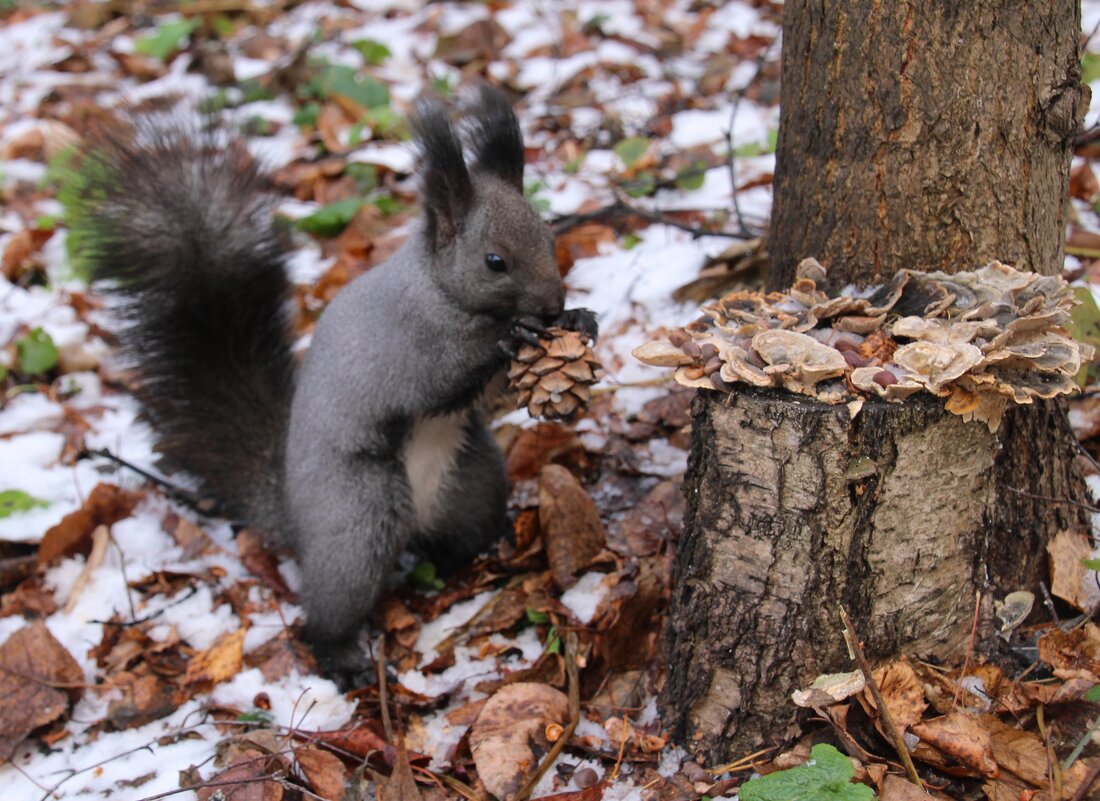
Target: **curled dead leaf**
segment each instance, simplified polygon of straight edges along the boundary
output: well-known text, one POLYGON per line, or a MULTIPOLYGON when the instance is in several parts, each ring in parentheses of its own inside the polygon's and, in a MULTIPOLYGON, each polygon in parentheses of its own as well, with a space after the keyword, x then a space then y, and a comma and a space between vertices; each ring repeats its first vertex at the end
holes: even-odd
POLYGON ((546 730, 549 723, 565 724, 568 714, 568 699, 565 694, 544 684, 528 683, 515 683, 504 686, 488 700, 470 730, 470 749, 482 783, 491 794, 505 801, 515 794, 549 747, 546 730))

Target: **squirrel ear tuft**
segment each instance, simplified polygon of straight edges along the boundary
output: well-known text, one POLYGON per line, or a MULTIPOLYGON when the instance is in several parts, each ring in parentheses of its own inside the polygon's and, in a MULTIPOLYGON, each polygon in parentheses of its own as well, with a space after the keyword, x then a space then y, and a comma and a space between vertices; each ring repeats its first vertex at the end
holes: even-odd
POLYGON ((423 98, 418 101, 410 122, 415 138, 419 145, 422 162, 420 172, 422 185, 421 190, 430 238, 434 247, 441 247, 454 239, 473 203, 473 189, 461 147, 445 108, 436 100, 423 98))
POLYGON ((523 193, 524 149, 521 131, 513 109, 501 92, 484 83, 479 88, 476 104, 469 110, 465 122, 464 131, 470 143, 476 167, 500 178, 523 193))

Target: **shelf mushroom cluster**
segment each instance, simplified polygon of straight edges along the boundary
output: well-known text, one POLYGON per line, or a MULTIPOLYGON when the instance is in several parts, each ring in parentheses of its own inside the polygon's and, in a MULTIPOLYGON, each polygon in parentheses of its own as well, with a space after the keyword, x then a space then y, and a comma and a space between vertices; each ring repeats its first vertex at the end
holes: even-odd
POLYGON ((786 292, 735 291, 701 308, 702 317, 634 350, 634 357, 650 365, 674 367, 676 383, 731 393, 739 385, 781 388, 829 403, 849 403, 870 397, 896 402, 922 390, 946 399, 946 409, 969 419, 980 419, 995 431, 1009 402, 1022 404, 1074 391, 1081 364, 1093 357, 1093 347, 1074 340, 1064 328, 1076 300, 1063 278, 1022 272, 999 262, 961 273, 898 271, 888 283, 863 289, 848 287, 833 298, 817 287, 825 282, 825 269, 814 259, 801 262, 794 285, 786 292))

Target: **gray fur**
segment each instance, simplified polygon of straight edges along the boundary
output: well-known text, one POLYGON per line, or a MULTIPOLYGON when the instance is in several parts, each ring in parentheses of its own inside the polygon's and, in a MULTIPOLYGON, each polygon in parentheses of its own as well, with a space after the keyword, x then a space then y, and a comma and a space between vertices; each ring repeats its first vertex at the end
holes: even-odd
MULTIPOLYGON (((444 108, 422 100, 413 126, 421 146, 424 218, 413 236, 394 256, 348 285, 322 314, 300 374, 289 374, 290 343, 281 306, 289 290, 283 268, 284 256, 267 222, 253 219, 262 185, 252 161, 219 157, 205 146, 184 148, 167 160, 162 152, 122 144, 103 190, 107 202, 89 201, 88 229, 110 232, 97 274, 122 280, 131 313, 148 336, 160 330, 166 342, 199 342, 203 351, 162 348, 167 357, 155 363, 134 340, 128 348, 141 373, 159 379, 143 399, 154 413, 154 423, 174 434, 172 456, 215 494, 221 485, 233 491, 226 505, 245 522, 262 522, 295 548, 302 568, 307 637, 328 667, 343 671, 362 666, 355 635, 373 606, 398 553, 409 546, 431 556, 442 571, 450 571, 510 531, 504 461, 481 415, 482 401, 499 387, 519 318, 553 321, 563 314, 564 295, 550 231, 522 196, 522 148, 512 141, 519 129, 504 100, 486 90, 473 114, 487 115, 468 128, 477 157, 469 168, 444 108), (165 222, 161 240, 138 235, 136 227, 119 224, 118 208, 165 222), (224 319, 238 317, 225 303, 240 297, 255 299, 228 329, 224 319), (491 126, 510 125, 501 153, 492 150, 491 126), (250 291, 221 298, 229 274, 250 291), (171 427, 163 422, 178 409, 201 409, 171 427), (197 306, 202 314, 165 316, 162 310, 197 306), (502 256, 506 270, 489 269, 487 254, 502 256), (134 186, 159 188, 128 201, 134 186), (202 422, 226 417, 220 424, 204 435, 202 422), (261 389, 241 396, 241 385, 261 389), (215 198, 213 214, 202 211, 215 198)), ((592 314, 582 311, 578 320, 594 329, 592 314)))

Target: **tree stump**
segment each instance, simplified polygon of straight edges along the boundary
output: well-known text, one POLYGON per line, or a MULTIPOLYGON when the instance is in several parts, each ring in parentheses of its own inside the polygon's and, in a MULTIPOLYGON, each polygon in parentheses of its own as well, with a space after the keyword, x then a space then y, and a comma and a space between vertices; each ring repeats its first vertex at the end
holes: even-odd
POLYGON ((1043 548, 1054 531, 1087 524, 1078 506, 1048 500, 1077 497, 1080 489, 1072 437, 1055 403, 1009 411, 998 433, 944 411, 942 400, 921 394, 903 403, 867 402, 853 419, 846 405, 831 406, 781 392, 751 390, 727 396, 702 390, 694 400, 691 460, 686 480, 688 505, 672 600, 666 713, 680 742, 713 761, 733 758, 791 733, 796 711, 789 694, 822 673, 853 669, 841 637, 838 608, 846 607, 871 659, 903 652, 934 660, 962 660, 970 634, 977 591, 982 591, 982 638, 994 636, 992 603, 1011 591, 1032 587, 1041 576, 1043 548), (1038 434, 1051 429, 1063 433, 1060 444, 1038 434))

